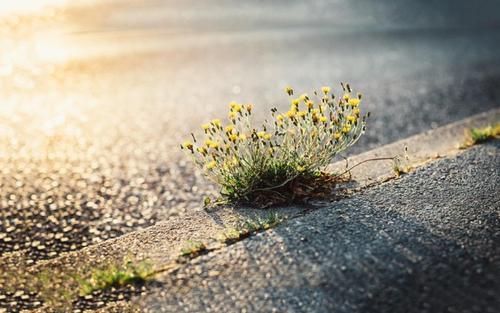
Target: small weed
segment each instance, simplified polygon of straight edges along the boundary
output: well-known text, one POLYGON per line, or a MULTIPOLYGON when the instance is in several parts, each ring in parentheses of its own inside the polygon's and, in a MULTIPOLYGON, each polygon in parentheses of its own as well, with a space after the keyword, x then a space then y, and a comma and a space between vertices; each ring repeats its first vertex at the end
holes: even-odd
POLYGON ((181 257, 185 257, 192 258, 202 254, 207 251, 206 245, 202 242, 196 241, 187 241, 186 246, 181 249, 180 255, 181 257))
MULTIPOLYGON (((341 84, 343 90, 337 98, 330 91, 330 87, 323 87, 310 98, 306 93, 296 97, 292 88, 287 87, 286 92, 290 97, 290 109, 286 112, 281 113, 275 108, 271 109, 271 121, 266 120, 260 127, 255 127, 251 121, 253 105, 232 102, 229 106, 228 123, 224 123, 219 119, 215 119, 208 123, 202 125, 203 132, 201 140, 197 140, 196 136, 192 133, 192 141, 186 141, 180 147, 190 155, 197 166, 204 170, 205 175, 221 187, 220 196, 232 202, 254 202, 257 197, 271 198, 270 202, 274 203, 295 197, 298 185, 307 185, 312 181, 327 177, 327 175, 319 175, 322 169, 329 165, 335 156, 356 143, 365 130, 365 121, 369 114, 362 115, 360 108, 362 96, 353 94, 349 84, 341 84)), ((207 200, 205 206, 212 204, 207 200)))
POLYGON ((245 222, 245 226, 253 232, 255 232, 269 229, 279 224, 283 219, 283 218, 276 213, 270 213, 266 218, 257 220, 248 220, 245 222))
POLYGON ((398 177, 403 174, 409 173, 410 167, 406 164, 409 159, 407 152, 408 152, 408 149, 405 145, 404 155, 397 155, 392 159, 393 163, 393 170, 398 177))
POLYGON ((482 128, 473 128, 466 132, 466 139, 464 143, 459 148, 466 148, 476 144, 484 142, 490 139, 500 138, 500 123, 495 124, 494 126, 490 125, 482 128))
POLYGON ((219 238, 221 242, 226 243, 232 243, 244 238, 243 229, 239 227, 236 228, 230 228, 221 233, 220 237, 219 238))
POLYGON ((139 284, 144 283, 153 272, 151 267, 148 263, 142 262, 136 265, 131 261, 127 261, 120 265, 111 264, 102 268, 94 270, 88 279, 78 279, 80 286, 80 295, 87 295, 96 290, 105 290, 114 287, 121 287, 130 284, 139 284))
POLYGON ((275 213, 270 213, 267 217, 263 219, 253 220, 247 220, 242 223, 242 225, 236 228, 232 228, 225 231, 220 235, 220 239, 223 243, 230 244, 236 242, 240 240, 248 237, 255 233, 269 229, 274 227, 282 222, 284 218, 275 213))

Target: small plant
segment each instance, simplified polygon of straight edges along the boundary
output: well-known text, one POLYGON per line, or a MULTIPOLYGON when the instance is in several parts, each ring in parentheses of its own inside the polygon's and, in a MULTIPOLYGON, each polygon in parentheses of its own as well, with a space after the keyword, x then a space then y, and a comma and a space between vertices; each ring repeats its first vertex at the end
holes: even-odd
POLYGON ((489 125, 489 126, 482 128, 475 128, 471 129, 471 138, 473 143, 475 144, 483 142, 487 140, 500 137, 500 123, 499 123, 494 126, 489 125))
POLYGON ((88 279, 78 279, 80 283, 80 295, 87 295, 96 290, 104 290, 113 287, 121 287, 130 284, 139 284, 144 283, 153 272, 151 267, 148 263, 142 262, 136 265, 131 261, 127 261, 120 265, 111 264, 102 268, 93 271, 88 279))
POLYGON ((487 140, 500 137, 500 123, 496 124, 498 125, 493 126, 489 126, 482 128, 475 128, 471 129, 471 134, 472 140, 474 144, 483 142, 487 140))
POLYGON ((275 226, 280 223, 283 219, 281 216, 276 213, 269 213, 267 217, 263 219, 253 220, 249 220, 245 221, 245 228, 249 229, 250 231, 255 232, 259 231, 266 230, 275 226))
POLYGON ((207 251, 206 245, 202 242, 196 241, 187 241, 186 246, 181 249, 180 256, 183 257, 187 257, 192 258, 197 256, 207 251))
POLYGON ((466 139, 464 143, 459 148, 466 148, 476 144, 481 143, 490 139, 500 138, 500 122, 493 126, 491 125, 481 128, 473 128, 466 132, 466 139))
POLYGON ((232 243, 244 238, 242 230, 244 229, 240 228, 229 228, 220 234, 219 238, 221 242, 226 243, 232 243))
POLYGON ((245 105, 233 102, 229 104, 228 123, 224 124, 219 118, 201 126, 205 133, 199 141, 193 133, 191 141, 186 141, 180 146, 190 155, 197 166, 203 169, 206 176, 221 186, 221 196, 230 201, 253 200, 264 191, 285 199, 297 184, 328 176, 320 171, 330 163, 336 155, 353 145, 365 131, 365 120, 368 115, 361 115, 360 105, 362 97, 360 93, 353 97, 349 84, 342 84, 343 94, 337 98, 330 91, 330 87, 322 87, 320 92, 314 92, 314 97, 304 94, 294 98, 294 90, 287 86, 286 91, 290 98, 290 110, 280 114, 276 108, 271 109, 272 122, 267 121, 260 127, 252 126, 251 119, 253 105, 249 104, 245 105))
POLYGON ((396 155, 396 156, 392 158, 393 164, 393 170, 398 177, 403 174, 405 174, 409 172, 410 168, 406 164, 406 163, 409 159, 407 152, 408 152, 408 147, 405 146, 404 153, 404 155, 396 155))
POLYGON ((269 229, 279 224, 283 221, 282 217, 275 213, 270 213, 265 219, 253 220, 248 220, 244 221, 240 227, 236 228, 232 228, 225 231, 220 235, 220 239, 223 243, 230 244, 236 242, 240 240, 248 237, 255 233, 269 229))

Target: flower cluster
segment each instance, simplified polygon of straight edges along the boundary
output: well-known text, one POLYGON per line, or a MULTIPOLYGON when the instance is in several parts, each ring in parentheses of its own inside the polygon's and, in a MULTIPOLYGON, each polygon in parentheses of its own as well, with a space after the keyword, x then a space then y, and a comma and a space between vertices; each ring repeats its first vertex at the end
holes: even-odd
POLYGON ((361 94, 354 95, 349 84, 341 84, 343 92, 337 97, 332 93, 330 87, 322 87, 320 92, 315 91, 311 97, 307 94, 302 94, 296 97, 292 88, 288 87, 284 89, 290 98, 290 109, 285 112, 280 112, 275 108, 271 109, 272 122, 266 121, 260 128, 252 127, 251 120, 253 104, 229 103, 229 111, 226 124, 217 118, 202 126, 204 140, 198 140, 192 133, 192 141, 185 142, 180 146, 191 155, 196 165, 204 169, 207 176, 222 187, 222 194, 232 199, 248 198, 251 193, 261 190, 269 190, 283 185, 298 177, 313 175, 329 164, 336 155, 354 144, 365 130, 365 120, 368 115, 361 115, 360 106, 362 98, 361 94))

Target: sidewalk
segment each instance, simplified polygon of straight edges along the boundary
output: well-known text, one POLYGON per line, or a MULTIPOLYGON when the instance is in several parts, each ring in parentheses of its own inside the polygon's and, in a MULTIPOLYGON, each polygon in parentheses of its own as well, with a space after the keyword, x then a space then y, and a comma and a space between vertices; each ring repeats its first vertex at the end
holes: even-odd
POLYGON ((175 271, 159 278, 161 285, 146 297, 139 298, 137 304, 142 310, 154 312, 450 312, 495 312, 500 306, 500 199, 500 141, 494 141, 467 149, 455 156, 435 162, 401 178, 358 193, 352 197, 286 222, 273 229, 196 259, 175 271))

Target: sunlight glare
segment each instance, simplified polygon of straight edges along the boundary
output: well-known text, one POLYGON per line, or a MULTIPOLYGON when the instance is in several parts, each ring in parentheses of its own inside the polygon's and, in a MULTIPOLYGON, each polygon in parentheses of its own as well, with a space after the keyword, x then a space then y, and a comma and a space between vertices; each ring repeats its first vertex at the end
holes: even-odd
POLYGON ((10 14, 24 14, 35 13, 41 11, 46 8, 52 6, 59 6, 68 3, 68 0, 14 0, 4 0, 0 2, 0 16, 6 16, 10 14))

